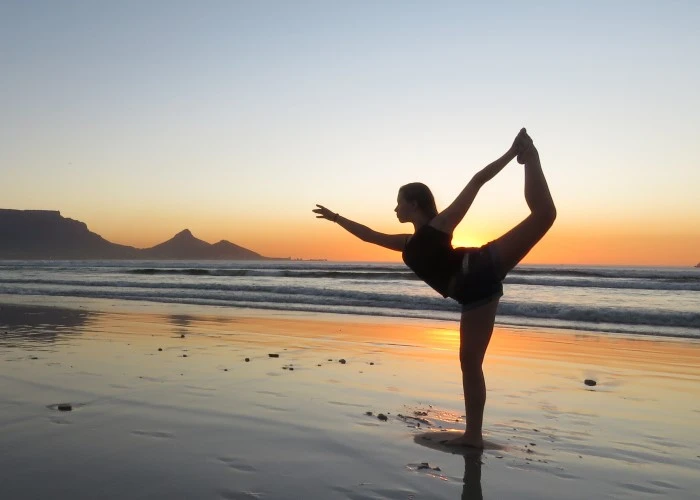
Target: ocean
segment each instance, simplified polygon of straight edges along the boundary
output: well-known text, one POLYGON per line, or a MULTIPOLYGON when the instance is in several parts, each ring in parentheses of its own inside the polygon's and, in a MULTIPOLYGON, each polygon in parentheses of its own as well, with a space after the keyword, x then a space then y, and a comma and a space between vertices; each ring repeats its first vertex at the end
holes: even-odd
MULTIPOLYGON (((95 298, 255 309, 365 315, 383 317, 418 318, 459 322, 460 306, 451 299, 444 299, 421 281, 401 263, 358 263, 295 261, 0 261, 0 294, 12 296, 45 296, 81 299, 95 298)), ((497 324, 541 328, 568 329, 596 333, 618 333, 671 338, 700 338, 700 269, 661 267, 614 267, 522 265, 511 272, 504 282, 504 293, 497 316, 497 324)))

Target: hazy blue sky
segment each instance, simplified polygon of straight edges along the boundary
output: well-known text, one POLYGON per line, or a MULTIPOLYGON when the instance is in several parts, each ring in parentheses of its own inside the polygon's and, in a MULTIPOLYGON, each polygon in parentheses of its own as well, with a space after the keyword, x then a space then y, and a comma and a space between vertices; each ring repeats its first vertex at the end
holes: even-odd
MULTIPOLYGON (((695 245, 700 260, 700 96, 700 2, 591 1, 587 2, 335 2, 203 2, 0 1, 0 111, 0 164, 5 175, 0 187, 0 207, 60 209, 64 215, 87 222, 91 229, 114 241, 139 246, 157 243, 186 227, 210 242, 225 238, 269 255, 349 257, 335 247, 344 241, 335 228, 315 220, 310 211, 317 202, 383 231, 406 232, 393 215, 398 186, 418 179, 432 187, 441 208, 448 204, 478 168, 504 153, 520 127, 526 125, 538 146, 560 216, 555 229, 561 238, 574 234, 637 236, 669 241, 684 235, 695 245), (299 242, 315 234, 317 248, 299 242)), ((456 238, 470 242, 497 235, 525 215, 521 166, 514 164, 483 191, 456 238)))

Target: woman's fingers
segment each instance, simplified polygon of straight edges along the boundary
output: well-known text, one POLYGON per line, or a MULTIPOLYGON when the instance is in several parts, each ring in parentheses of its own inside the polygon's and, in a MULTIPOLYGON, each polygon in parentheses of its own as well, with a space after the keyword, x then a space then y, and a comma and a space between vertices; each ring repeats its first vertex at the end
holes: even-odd
POLYGON ((318 214, 316 218, 321 218, 330 219, 334 214, 330 210, 323 206, 318 204, 315 205, 319 208, 313 209, 312 208, 312 212, 318 214))

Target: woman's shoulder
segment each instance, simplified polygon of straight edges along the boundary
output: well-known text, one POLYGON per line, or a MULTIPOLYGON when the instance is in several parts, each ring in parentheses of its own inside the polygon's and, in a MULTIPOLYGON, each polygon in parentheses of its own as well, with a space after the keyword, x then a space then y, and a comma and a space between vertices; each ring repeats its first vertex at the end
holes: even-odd
POLYGON ((445 241, 450 242, 453 236, 429 224, 425 224, 419 228, 411 236, 410 234, 405 244, 407 245, 411 242, 424 241, 437 241, 441 242, 445 241))
POLYGON ((449 238, 451 241, 452 235, 450 232, 445 231, 444 229, 433 224, 434 219, 432 221, 421 228, 421 229, 426 228, 426 232, 429 232, 437 236, 449 238))

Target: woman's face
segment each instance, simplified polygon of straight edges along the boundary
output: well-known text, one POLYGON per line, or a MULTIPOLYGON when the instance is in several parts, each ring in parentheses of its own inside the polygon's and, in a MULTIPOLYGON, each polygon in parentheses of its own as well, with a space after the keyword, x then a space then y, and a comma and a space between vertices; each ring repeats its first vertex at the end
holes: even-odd
POLYGON ((397 198, 397 205, 395 209, 396 214, 399 222, 406 222, 410 221, 410 216, 414 209, 415 211, 415 203, 408 202, 400 191, 397 198))

